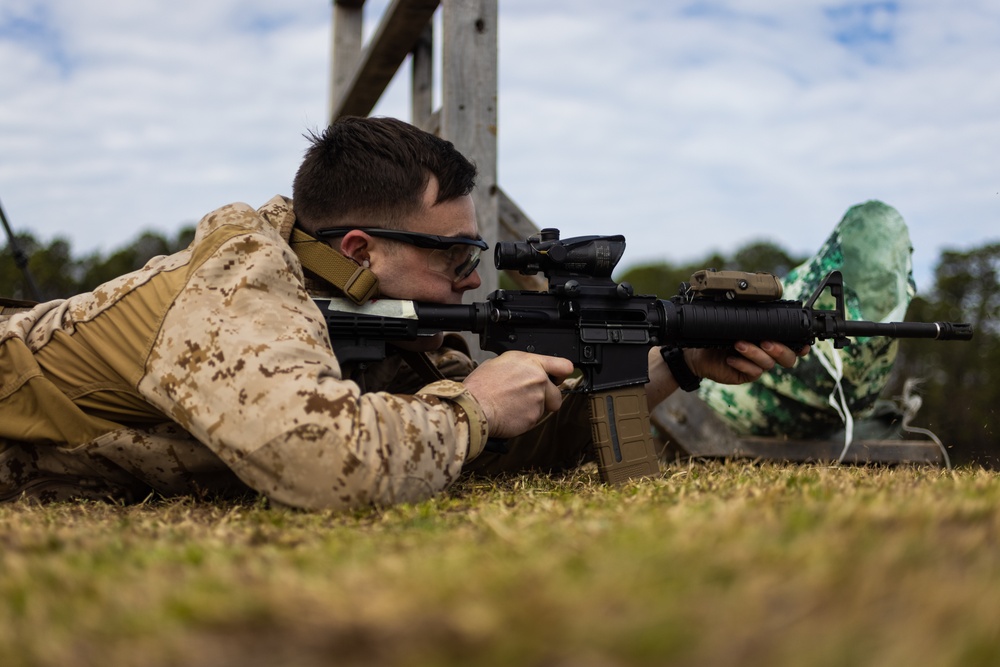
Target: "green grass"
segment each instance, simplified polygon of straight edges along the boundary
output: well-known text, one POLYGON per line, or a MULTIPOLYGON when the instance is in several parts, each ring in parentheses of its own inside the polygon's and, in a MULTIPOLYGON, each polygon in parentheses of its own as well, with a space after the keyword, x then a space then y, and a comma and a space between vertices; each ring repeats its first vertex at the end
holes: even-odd
POLYGON ((672 464, 661 478, 611 489, 598 483, 592 469, 561 479, 527 476, 496 482, 468 481, 424 504, 346 514, 292 512, 259 502, 156 501, 137 506, 18 503, 0 506, 0 665, 505 665, 602 667, 616 665, 1000 665, 1000 475, 977 469, 829 467, 732 463, 672 464))

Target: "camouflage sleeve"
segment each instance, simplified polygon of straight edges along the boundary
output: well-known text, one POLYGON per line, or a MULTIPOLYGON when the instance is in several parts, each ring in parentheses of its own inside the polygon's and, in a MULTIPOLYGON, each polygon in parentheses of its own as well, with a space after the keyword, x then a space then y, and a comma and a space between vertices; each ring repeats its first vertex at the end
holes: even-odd
POLYGON ((199 266, 165 317, 139 389, 152 402, 212 450, 248 485, 279 502, 302 508, 343 508, 414 501, 431 496, 455 480, 468 454, 482 449, 487 430, 483 411, 460 383, 438 382, 413 396, 378 393, 361 394, 356 384, 342 379, 340 367, 333 355, 321 315, 304 290, 300 266, 285 244, 263 230, 230 237, 199 266))

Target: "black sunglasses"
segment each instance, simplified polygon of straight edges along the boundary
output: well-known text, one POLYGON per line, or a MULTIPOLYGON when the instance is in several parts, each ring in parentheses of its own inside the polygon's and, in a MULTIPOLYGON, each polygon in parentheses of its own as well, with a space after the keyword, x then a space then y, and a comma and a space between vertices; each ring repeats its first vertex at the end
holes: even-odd
POLYGON ((382 228, 358 227, 332 227, 315 230, 315 236, 320 238, 342 236, 351 231, 355 230, 363 232, 371 236, 380 237, 399 241, 422 248, 437 249, 447 249, 455 245, 467 245, 476 247, 483 251, 490 247, 484 240, 465 237, 452 237, 382 228))
POLYGON ((453 282, 458 283, 469 277, 478 267, 482 251, 488 249, 489 245, 484 240, 465 237, 450 237, 391 229, 363 227, 333 227, 316 230, 315 236, 321 238, 342 236, 353 230, 361 231, 371 236, 384 238, 401 242, 432 251, 428 261, 428 267, 435 271, 451 275, 453 282), (456 247, 465 247, 464 252, 456 247))

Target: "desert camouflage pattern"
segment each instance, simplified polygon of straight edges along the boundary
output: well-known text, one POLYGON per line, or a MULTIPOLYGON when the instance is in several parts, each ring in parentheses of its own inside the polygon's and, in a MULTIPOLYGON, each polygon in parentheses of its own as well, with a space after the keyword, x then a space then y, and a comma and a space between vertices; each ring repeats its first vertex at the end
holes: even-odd
MULTIPOLYGON (((872 413, 879 395, 886 385, 899 345, 889 338, 854 338, 854 343, 840 350, 834 349, 831 341, 818 342, 811 353, 800 360, 793 369, 777 368, 753 383, 733 387, 704 380, 698 395, 738 433, 746 435, 800 438, 823 438, 840 430, 845 422, 831 403, 831 395, 839 404, 839 394, 834 377, 839 367, 842 374, 841 385, 847 407, 855 419, 863 419, 872 413)), ((901 321, 916 289, 912 277, 910 237, 904 220, 896 210, 877 200, 851 207, 815 256, 790 272, 783 282, 785 299, 807 301, 831 270, 842 270, 845 282, 845 310, 848 318, 875 321, 901 321)), ((833 307, 833 298, 826 294, 818 307, 833 307)))
MULTIPOLYGON (((192 245, 182 253, 152 259, 143 269, 110 282, 89 293, 0 316, 0 500, 25 496, 48 500, 83 497, 135 501, 152 494, 227 494, 255 490, 280 503, 302 508, 346 508, 422 500, 453 483, 465 462, 482 451, 489 430, 483 412, 461 383, 450 380, 410 384, 411 393, 363 392, 359 384, 345 377, 331 349, 324 321, 306 290, 302 268, 285 241, 294 221, 289 200, 277 196, 257 212, 246 204, 231 204, 202 218, 192 245)), ((383 385, 402 369, 369 378, 369 385, 383 385)), ((444 350, 441 363, 455 366, 458 352, 444 350)))

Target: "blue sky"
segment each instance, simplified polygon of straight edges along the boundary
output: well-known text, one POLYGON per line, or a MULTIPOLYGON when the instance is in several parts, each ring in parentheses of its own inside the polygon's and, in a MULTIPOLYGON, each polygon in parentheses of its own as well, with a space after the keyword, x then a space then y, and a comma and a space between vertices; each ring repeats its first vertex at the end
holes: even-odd
MULTIPOLYGON (((814 251, 849 206, 875 197, 898 208, 910 225, 918 286, 929 287, 932 266, 943 248, 969 248, 1000 239, 1000 73, 1000 6, 987 0, 846 2, 753 1, 673 2, 649 0, 500 0, 499 183, 539 225, 560 227, 565 235, 624 232, 630 242, 622 265, 661 260, 684 261, 765 238, 801 254, 814 251)), ((330 0, 4 0, 0 10, 0 199, 13 226, 43 238, 68 237, 78 253, 124 245, 145 228, 170 233, 219 206, 237 200, 259 205, 275 193, 290 194, 290 182, 306 144, 303 133, 326 122, 330 0)), ((407 118, 407 84, 404 78, 393 85, 375 112, 407 118)), ((386 1, 368 0, 369 30, 386 1)))

